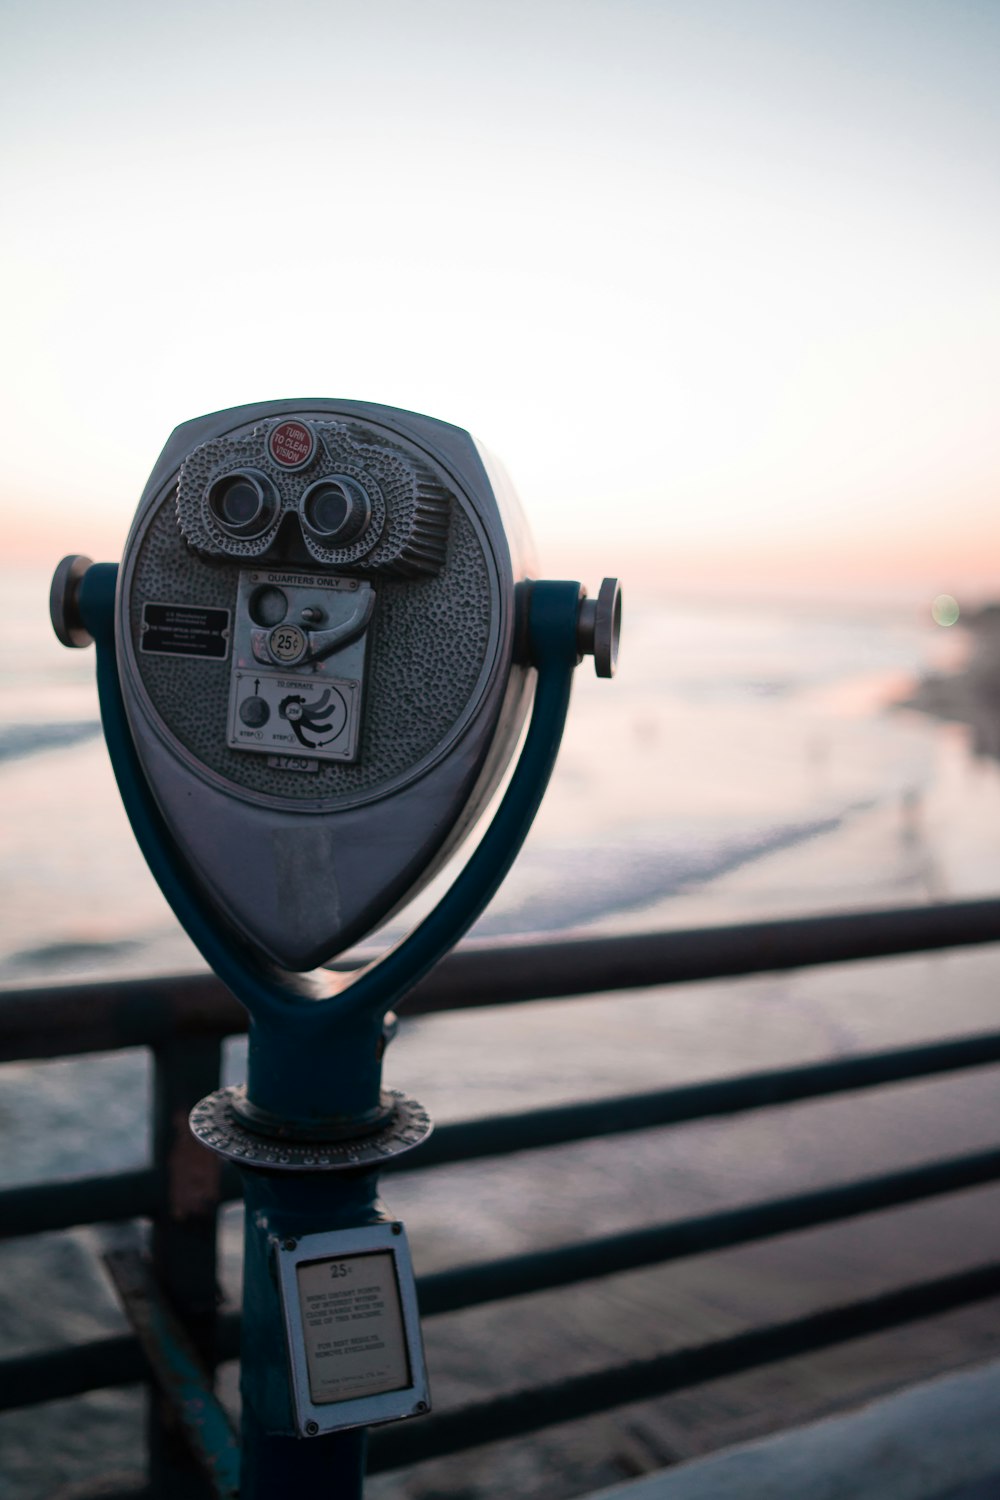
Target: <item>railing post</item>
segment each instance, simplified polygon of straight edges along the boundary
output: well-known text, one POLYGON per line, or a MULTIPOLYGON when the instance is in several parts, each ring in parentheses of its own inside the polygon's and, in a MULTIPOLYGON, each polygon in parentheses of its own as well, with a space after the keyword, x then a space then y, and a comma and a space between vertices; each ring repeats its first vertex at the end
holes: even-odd
MULTIPOLYGON (((158 1211, 153 1221, 151 1249, 155 1278, 209 1372, 214 1373, 216 1361, 217 1287, 217 1215, 220 1199, 221 1160, 196 1142, 188 1127, 189 1111, 206 1092, 218 1088, 221 1068, 221 1043, 216 1037, 178 1038, 158 1044, 153 1051, 153 1160, 158 1182, 158 1211)), ((148 1395, 147 1428, 151 1493, 159 1500, 200 1500, 215 1493, 185 1440, 169 1401, 153 1387, 148 1395)))

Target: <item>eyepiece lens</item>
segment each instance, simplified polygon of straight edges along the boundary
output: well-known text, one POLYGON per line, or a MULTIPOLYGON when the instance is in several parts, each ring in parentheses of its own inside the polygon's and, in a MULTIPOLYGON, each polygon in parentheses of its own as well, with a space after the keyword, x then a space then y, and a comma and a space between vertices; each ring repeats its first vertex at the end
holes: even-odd
POLYGON ((232 537, 253 537, 262 533, 272 521, 277 505, 277 497, 267 477, 248 471, 243 471, 221 476, 211 487, 209 493, 209 505, 220 527, 232 537))
POLYGON ((337 476, 323 479, 310 486, 304 497, 303 512, 306 525, 313 533, 338 546, 345 546, 359 536, 368 524, 371 514, 370 502, 362 486, 352 478, 337 476))
POLYGON ((338 484, 330 484, 322 487, 311 499, 310 519, 314 529, 326 533, 334 534, 341 530, 351 510, 351 503, 342 485, 338 484))
POLYGON ((248 480, 240 478, 233 481, 221 494, 219 500, 220 517, 229 525, 242 527, 252 522, 256 517, 262 503, 261 498, 257 490, 248 480))

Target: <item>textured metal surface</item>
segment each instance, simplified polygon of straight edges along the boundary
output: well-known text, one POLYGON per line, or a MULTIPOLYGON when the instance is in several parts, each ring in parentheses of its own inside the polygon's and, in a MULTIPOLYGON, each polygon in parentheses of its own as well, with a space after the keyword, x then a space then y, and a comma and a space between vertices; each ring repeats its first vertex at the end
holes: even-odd
POLYGON ((320 1173, 351 1171, 381 1165, 420 1144, 432 1131, 431 1119, 421 1105, 398 1090, 384 1090, 384 1095, 393 1101, 393 1114, 385 1127, 365 1137, 333 1142, 273 1141, 246 1128, 233 1108, 234 1102, 245 1095, 243 1086, 232 1086, 213 1093, 194 1107, 190 1118, 191 1130, 201 1143, 235 1164, 282 1173, 320 1173))
POLYGON ((384 440, 373 442, 371 429, 354 424, 311 419, 308 425, 317 440, 312 457, 292 470, 273 461, 267 439, 276 424, 264 423, 243 431, 212 439, 194 449, 181 466, 177 490, 177 521, 187 542, 211 556, 250 559, 260 557, 268 550, 285 514, 299 514, 299 502, 308 489, 325 476, 345 476, 362 486, 371 508, 371 518, 363 533, 347 546, 331 547, 304 529, 305 545, 316 562, 336 567, 393 570, 407 577, 441 570, 449 513, 454 498, 440 476, 415 451, 384 440), (249 469, 264 472, 279 494, 279 505, 272 524, 254 538, 229 536, 219 525, 205 499, 210 486, 226 473, 249 469))
POLYGON ((284 771, 286 775, 319 773, 318 760, 353 761, 357 752, 366 668, 367 629, 376 603, 370 582, 353 578, 261 568, 241 570, 233 631, 228 743, 232 749, 310 759, 309 773, 284 771))
MULTIPOLYGON (((130 672, 137 673, 162 730, 197 761, 236 788, 277 799, 289 805, 320 802, 331 807, 345 805, 417 773, 432 756, 441 753, 474 704, 488 658, 497 583, 479 535, 464 511, 456 506, 449 537, 446 568, 440 575, 408 581, 378 577, 376 607, 369 633, 367 701, 358 764, 323 763, 315 775, 297 776, 268 766, 265 758, 230 748, 227 720, 232 662, 147 655, 138 651, 143 601, 151 599, 237 611, 238 564, 207 563, 191 555, 179 535, 169 494, 154 514, 137 551, 131 583, 130 625, 133 657, 130 672)), ((308 569, 288 567, 288 572, 308 573, 308 569)))
MULTIPOLYGON (((376 605, 369 632, 366 695, 356 762, 326 760, 314 770, 230 748, 220 711, 229 697, 215 661, 145 653, 136 648, 143 597, 172 583, 165 564, 144 572, 147 542, 170 550, 174 571, 204 572, 216 597, 197 606, 228 610, 219 579, 237 564, 201 561, 186 552, 175 527, 160 531, 176 480, 158 465, 143 496, 118 579, 112 646, 107 627, 104 584, 83 596, 87 626, 98 641, 98 674, 106 735, 131 820, 147 859, 196 945, 245 1003, 261 989, 235 949, 227 955, 218 936, 218 919, 241 938, 241 953, 288 972, 306 972, 357 942, 427 883, 480 816, 516 745, 530 699, 531 672, 512 655, 520 558, 513 558, 471 439, 441 424, 372 406, 371 430, 381 430, 388 415, 418 431, 428 426, 454 449, 455 501, 443 571, 406 580, 374 573, 376 605), (143 677, 152 671, 165 691, 157 705, 143 677), (109 683, 112 663, 101 658, 114 656, 121 682, 109 683), (205 667, 194 684, 190 672, 205 667)), ((282 526, 267 560, 292 568, 301 562, 282 526)), ((233 434, 247 426, 246 409, 223 416, 233 434)), ((468 920, 449 933, 447 947, 465 930, 468 920)), ((215 418, 191 426, 211 432, 215 418)))
MULTIPOLYGON (((109 684, 110 663, 98 663, 103 718, 117 727, 108 737, 120 786, 144 853, 197 946, 246 1004, 260 989, 235 950, 227 959, 217 935, 218 919, 241 938, 241 951, 287 972, 304 973, 355 943, 424 886, 472 827, 504 772, 529 707, 532 673, 512 656, 517 602, 524 561, 504 536, 498 507, 470 437, 444 423, 369 405, 347 403, 374 444, 401 440, 447 477, 454 498, 443 570, 401 579, 372 568, 376 599, 365 675, 367 694, 356 760, 329 760, 314 768, 230 747, 217 711, 225 699, 210 651, 196 660, 136 649, 142 608, 154 591, 176 610, 230 610, 219 581, 237 562, 206 561, 165 531, 159 542, 173 548, 172 566, 204 569, 219 597, 194 603, 162 597, 171 582, 166 565, 145 572, 144 554, 172 505, 178 470, 201 443, 242 437, 264 418, 317 423, 340 412, 342 403, 303 403, 240 408, 189 424, 173 435, 144 492, 118 577, 113 646, 108 636, 104 587, 83 594, 86 624, 99 642, 98 657, 115 655, 120 686, 109 684), (198 665, 210 701, 187 678, 198 665), (162 677, 160 701, 143 674, 162 677)), ((292 569, 309 562, 290 512, 261 561, 292 569)), ((448 947, 469 923, 450 932, 448 947)), ((254 506, 259 493, 245 485, 254 506)))

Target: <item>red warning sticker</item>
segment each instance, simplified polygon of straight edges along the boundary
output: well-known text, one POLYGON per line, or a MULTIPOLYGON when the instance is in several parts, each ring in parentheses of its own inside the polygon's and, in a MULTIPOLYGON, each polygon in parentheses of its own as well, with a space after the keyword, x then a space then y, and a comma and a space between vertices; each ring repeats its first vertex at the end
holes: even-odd
POLYGON ((302 422, 290 420, 281 423, 272 430, 268 439, 269 452, 274 461, 283 467, 296 468, 303 466, 311 459, 315 450, 316 440, 312 431, 302 422))

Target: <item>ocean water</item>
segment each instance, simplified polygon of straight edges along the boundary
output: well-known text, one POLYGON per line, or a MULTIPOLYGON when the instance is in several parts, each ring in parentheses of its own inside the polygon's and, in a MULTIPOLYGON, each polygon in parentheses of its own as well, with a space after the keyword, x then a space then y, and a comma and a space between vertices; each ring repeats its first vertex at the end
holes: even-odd
MULTIPOLYGON (((947 632, 910 609, 732 607, 627 595, 620 673, 612 683, 597 681, 588 662, 580 668, 560 760, 534 830, 503 889, 475 930, 485 936, 576 928, 616 931, 715 917, 705 903, 716 891, 719 916, 735 914, 732 876, 742 872, 746 912, 849 905, 992 890, 1000 884, 1000 839, 988 837, 991 819, 1000 836, 1000 778, 994 763, 973 760, 964 731, 894 707, 924 671, 962 663, 961 629, 947 632), (849 838, 872 845, 861 872, 837 865, 849 838), (777 855, 800 850, 793 891, 783 888, 777 855)), ((21 574, 3 579, 4 636, 10 646, 0 663, 0 803, 2 810, 0 983, 52 982, 84 974, 160 972, 199 965, 145 869, 122 813, 99 731, 92 652, 60 648, 47 621, 47 576, 21 574)))

